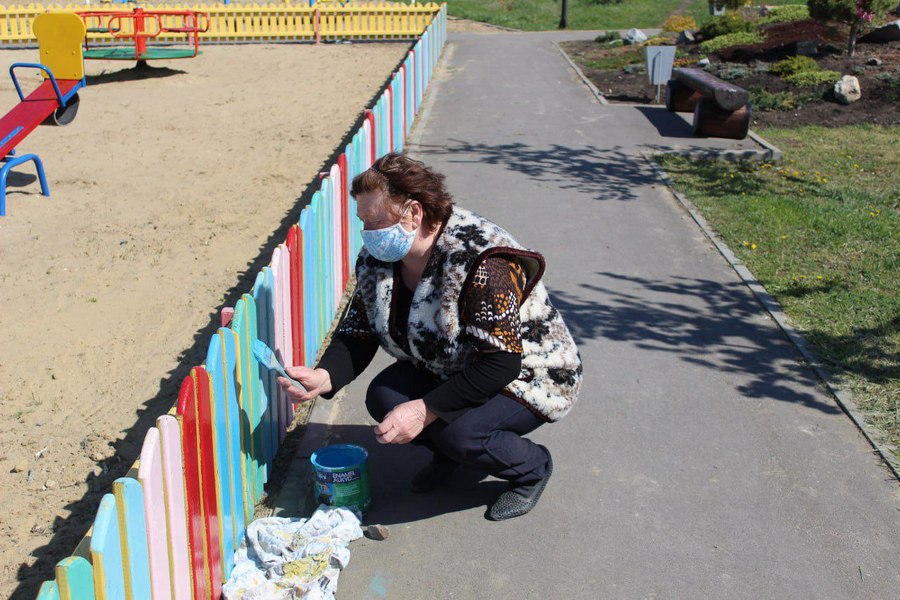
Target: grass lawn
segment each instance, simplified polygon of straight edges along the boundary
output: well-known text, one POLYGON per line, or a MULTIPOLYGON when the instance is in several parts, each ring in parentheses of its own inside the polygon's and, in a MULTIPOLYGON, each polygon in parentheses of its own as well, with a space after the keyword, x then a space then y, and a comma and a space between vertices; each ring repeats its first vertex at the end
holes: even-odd
MULTIPOLYGON (((599 0, 568 0, 568 29, 600 29, 657 28, 677 8, 683 4, 683 0, 624 0, 619 3, 602 4, 599 0)), ((561 0, 447 0, 449 15, 524 30, 552 30, 558 27, 561 14, 561 0)))
POLYGON ((760 134, 785 151, 785 161, 780 165, 743 166, 690 161, 682 158, 663 158, 662 165, 727 243, 774 296, 811 343, 817 356, 836 371, 843 386, 852 390, 871 423, 884 432, 886 441, 900 448, 900 143, 900 127, 853 126, 833 129, 818 127, 760 130, 760 134))

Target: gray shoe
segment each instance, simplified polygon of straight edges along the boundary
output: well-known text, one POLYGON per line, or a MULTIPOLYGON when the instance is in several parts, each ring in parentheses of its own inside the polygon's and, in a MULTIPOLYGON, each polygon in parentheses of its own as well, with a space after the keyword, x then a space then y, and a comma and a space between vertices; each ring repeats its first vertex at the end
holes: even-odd
POLYGON ((485 517, 490 520, 497 521, 508 519, 524 515, 535 507, 552 473, 553 467, 552 459, 548 457, 548 468, 545 477, 534 483, 525 485, 512 484, 510 489, 499 496, 486 512, 485 517))

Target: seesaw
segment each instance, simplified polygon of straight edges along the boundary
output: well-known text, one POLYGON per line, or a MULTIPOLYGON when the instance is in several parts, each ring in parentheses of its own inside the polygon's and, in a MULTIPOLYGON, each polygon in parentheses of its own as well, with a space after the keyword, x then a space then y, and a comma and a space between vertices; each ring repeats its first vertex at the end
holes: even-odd
POLYGON ((79 104, 78 90, 85 85, 81 45, 85 37, 85 26, 79 17, 72 13, 45 13, 37 16, 32 24, 33 31, 38 40, 41 63, 15 63, 10 66, 9 73, 21 102, 0 119, 0 153, 2 165, 0 169, 0 216, 5 216, 6 186, 8 174, 12 168, 27 162, 34 162, 43 195, 50 196, 42 162, 36 154, 16 155, 16 146, 23 140, 40 124, 57 125, 66 125, 74 120, 79 104), (25 97, 16 76, 15 70, 25 68, 42 71, 44 80, 38 88, 25 97))
POLYGON ((136 60, 139 66, 146 66, 146 60, 164 60, 193 58, 199 54, 199 34, 209 30, 209 14, 189 10, 145 10, 141 8, 136 8, 131 11, 85 11, 77 13, 84 22, 87 33, 109 34, 116 40, 131 40, 133 45, 90 48, 88 39, 85 38, 84 59, 116 60, 136 60), (174 48, 148 45, 148 41, 158 38, 161 34, 181 34, 185 36, 190 48, 174 48))

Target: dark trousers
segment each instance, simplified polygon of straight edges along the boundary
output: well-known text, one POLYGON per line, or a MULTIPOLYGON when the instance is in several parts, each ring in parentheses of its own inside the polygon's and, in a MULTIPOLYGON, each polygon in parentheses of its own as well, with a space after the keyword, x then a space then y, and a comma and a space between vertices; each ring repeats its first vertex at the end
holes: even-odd
MULTIPOLYGON (((523 405, 503 395, 498 394, 483 404, 468 409, 451 423, 440 418, 427 427, 413 442, 427 447, 436 453, 436 460, 451 460, 502 479, 524 484, 532 483, 546 476, 550 452, 544 447, 522 437, 544 423, 523 405)), ((405 361, 398 361, 375 376, 368 389, 366 405, 371 416, 380 423, 389 411, 401 403, 421 398, 441 383, 437 378, 405 361)))

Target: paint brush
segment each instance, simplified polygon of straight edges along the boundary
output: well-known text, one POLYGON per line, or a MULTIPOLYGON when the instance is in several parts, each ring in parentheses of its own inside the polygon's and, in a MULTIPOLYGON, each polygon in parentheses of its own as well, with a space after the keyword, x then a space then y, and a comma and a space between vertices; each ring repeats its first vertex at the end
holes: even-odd
POLYGON ((308 390, 299 382, 288 375, 283 366, 273 351, 268 347, 266 343, 256 338, 253 344, 253 353, 256 359, 261 365, 270 370, 274 370, 283 377, 289 380, 293 386, 299 388, 304 391, 308 390))

